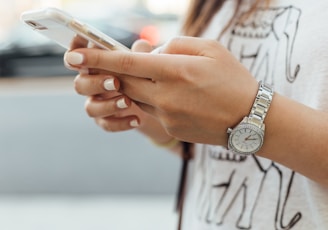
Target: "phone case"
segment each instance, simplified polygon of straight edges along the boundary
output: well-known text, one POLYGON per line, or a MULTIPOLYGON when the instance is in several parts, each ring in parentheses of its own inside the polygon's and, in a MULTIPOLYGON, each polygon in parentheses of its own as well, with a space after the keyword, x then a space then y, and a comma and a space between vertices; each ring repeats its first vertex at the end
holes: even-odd
POLYGON ((82 23, 75 19, 69 14, 63 11, 56 8, 47 8, 43 9, 24 12, 21 16, 21 20, 27 25, 35 31, 36 31, 56 42, 60 45, 69 50, 74 40, 78 36, 79 36, 95 45, 104 49, 113 50, 121 50, 130 51, 127 47, 105 34, 94 28, 86 24, 82 23))

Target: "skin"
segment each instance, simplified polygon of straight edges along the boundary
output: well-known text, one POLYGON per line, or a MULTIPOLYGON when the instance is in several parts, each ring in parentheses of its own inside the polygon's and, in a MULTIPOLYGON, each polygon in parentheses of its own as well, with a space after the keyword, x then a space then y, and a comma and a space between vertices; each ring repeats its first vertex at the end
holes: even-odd
MULTIPOLYGON (((96 120, 99 125, 107 130, 118 131, 130 129, 129 120, 137 118, 140 124, 138 129, 146 135, 155 140, 163 143, 173 137, 193 143, 202 143, 226 146, 228 137, 226 132, 229 127, 234 127, 249 113, 258 89, 258 83, 248 71, 222 46, 216 41, 199 38, 179 37, 172 40, 162 47, 160 54, 135 52, 107 51, 96 49, 75 49, 74 52, 82 55, 83 59, 82 63, 75 63, 74 68, 81 69, 89 69, 92 74, 80 74, 75 81, 76 92, 89 97, 86 104, 87 113, 96 120), (104 79, 108 78, 109 74, 121 83, 118 92, 106 92, 102 86, 104 79), (118 109, 114 102, 121 97, 125 97, 130 107, 124 110, 118 109)), ((266 133, 263 148, 256 154, 286 166, 316 181, 324 186, 328 186, 328 151, 326 145, 328 138, 328 117, 327 113, 309 108, 297 102, 275 93, 265 121, 266 127, 266 133)), ((65 61, 70 63, 70 59, 66 53, 65 61)), ((145 43, 143 49, 147 51, 145 43)))
MULTIPOLYGON (((64 61, 66 67, 81 72, 75 79, 75 88, 78 93, 85 96, 88 96, 85 104, 85 108, 88 115, 94 119, 96 123, 106 131, 111 132, 117 132, 135 129, 147 136, 156 144, 163 145, 173 139, 165 130, 158 120, 149 114, 143 111, 133 102, 126 96, 119 92, 120 88, 120 83, 119 79, 113 76, 112 72, 101 69, 88 69, 77 67, 75 67, 64 61), (116 90, 108 91, 104 89, 103 82, 108 79, 113 79, 116 90), (129 108, 121 109, 115 103, 123 97, 129 108), (138 123, 138 127, 132 127, 130 122, 136 120, 138 123)), ((147 41, 141 40, 137 40, 133 45, 131 49, 135 52, 151 52, 153 49, 147 41)), ((88 46, 87 41, 80 37, 76 37, 72 44, 71 50, 78 48, 88 46)), ((181 146, 173 146, 172 150, 180 155, 181 151, 181 146)))

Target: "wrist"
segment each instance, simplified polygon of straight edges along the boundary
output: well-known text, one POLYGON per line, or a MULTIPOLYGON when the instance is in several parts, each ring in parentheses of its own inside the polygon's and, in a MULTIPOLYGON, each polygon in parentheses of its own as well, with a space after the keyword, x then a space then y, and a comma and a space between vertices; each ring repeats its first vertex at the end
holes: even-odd
POLYGON ((260 80, 257 94, 250 112, 248 116, 245 116, 239 124, 233 128, 229 128, 227 132, 229 134, 228 145, 228 149, 237 154, 248 155, 255 154, 261 149, 264 142, 265 130, 265 126, 264 121, 271 104, 274 92, 271 86, 264 83, 260 80))

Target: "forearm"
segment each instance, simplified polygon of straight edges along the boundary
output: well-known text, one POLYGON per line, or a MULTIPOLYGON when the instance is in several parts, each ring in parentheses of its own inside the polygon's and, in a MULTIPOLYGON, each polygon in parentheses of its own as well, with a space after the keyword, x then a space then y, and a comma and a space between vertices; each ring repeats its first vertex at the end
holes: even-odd
POLYGON ((258 155, 265 157, 284 165, 328 187, 328 114, 308 107, 280 95, 276 93, 265 121, 266 125, 266 134, 264 144, 258 155))

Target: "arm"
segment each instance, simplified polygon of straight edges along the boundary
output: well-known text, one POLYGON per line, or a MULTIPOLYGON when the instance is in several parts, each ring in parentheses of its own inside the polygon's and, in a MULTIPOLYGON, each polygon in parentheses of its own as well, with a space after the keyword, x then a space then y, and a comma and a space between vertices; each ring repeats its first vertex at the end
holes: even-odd
MULTIPOLYGON (((149 54, 114 52, 81 49, 74 52, 80 55, 80 62, 74 64, 80 68, 85 66, 103 69, 117 73, 123 86, 121 91, 137 102, 142 109, 159 120, 168 134, 188 142, 209 144, 226 146, 228 137, 226 132, 229 127, 233 127, 240 122, 243 117, 248 115, 256 95, 258 84, 251 74, 223 47, 215 41, 203 39, 182 37, 173 40, 162 48, 161 54, 149 54)), ((328 148, 324 146, 328 141, 328 117, 327 113, 309 108, 276 93, 265 121, 267 129, 264 146, 258 154, 288 167, 328 187, 328 148)), ((75 62, 68 57, 69 61, 75 62)))
POLYGON ((264 145, 258 155, 265 157, 282 164, 320 183, 324 185, 328 186, 328 113, 312 109, 304 105, 277 94, 276 93, 273 100, 265 122, 266 124, 266 133, 264 145))

